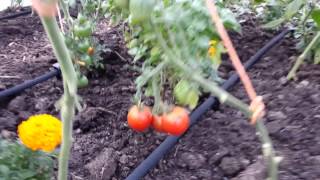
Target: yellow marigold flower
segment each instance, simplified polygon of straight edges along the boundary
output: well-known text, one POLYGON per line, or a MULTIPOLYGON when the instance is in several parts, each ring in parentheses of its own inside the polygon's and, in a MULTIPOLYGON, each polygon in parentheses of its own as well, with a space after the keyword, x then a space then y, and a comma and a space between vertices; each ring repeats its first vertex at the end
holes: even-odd
POLYGON ((27 147, 35 151, 37 150, 41 150, 47 152, 52 152, 61 142, 61 132, 62 124, 60 120, 50 115, 46 114, 39 114, 41 115, 36 115, 32 116, 27 120, 22 122, 18 127, 18 135, 23 144, 27 147))
POLYGON ((212 40, 209 42, 209 46, 208 53, 209 57, 213 58, 216 54, 217 50, 216 52, 217 49, 216 48, 218 42, 214 40, 212 40))
POLYGON ((210 47, 208 51, 209 57, 213 58, 216 54, 216 48, 214 47, 210 47))

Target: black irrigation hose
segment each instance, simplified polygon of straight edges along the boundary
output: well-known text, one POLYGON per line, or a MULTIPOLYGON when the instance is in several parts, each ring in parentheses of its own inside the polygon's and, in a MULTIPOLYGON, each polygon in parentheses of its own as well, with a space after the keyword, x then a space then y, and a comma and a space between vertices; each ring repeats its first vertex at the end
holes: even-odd
MULTIPOLYGON (((178 141, 182 137, 168 136, 141 164, 125 179, 127 180, 139 180, 147 174, 149 170, 155 167, 158 163, 165 155, 178 141)), ((249 69, 263 57, 267 52, 284 38, 291 30, 285 30, 275 37, 262 48, 252 57, 244 64, 245 69, 249 69)), ((191 125, 195 124, 204 113, 211 108, 219 105, 218 100, 214 97, 209 97, 206 101, 196 108, 190 115, 191 125)), ((222 86, 223 89, 228 90, 232 87, 239 81, 239 77, 237 74, 233 74, 222 86)))
POLYGON ((21 12, 16 13, 9 15, 1 17, 0 16, 0 21, 3 20, 16 18, 17 17, 26 15, 31 14, 32 10, 31 12, 31 9, 26 9, 28 10, 25 10, 21 12))
POLYGON ((23 83, 5 90, 1 91, 0 92, 0 100, 6 99, 9 96, 11 96, 19 93, 23 91, 28 88, 30 88, 35 85, 43 82, 48 80, 52 78, 60 75, 60 69, 58 68, 54 68, 54 69, 46 74, 43 75, 31 80, 29 80, 23 83))

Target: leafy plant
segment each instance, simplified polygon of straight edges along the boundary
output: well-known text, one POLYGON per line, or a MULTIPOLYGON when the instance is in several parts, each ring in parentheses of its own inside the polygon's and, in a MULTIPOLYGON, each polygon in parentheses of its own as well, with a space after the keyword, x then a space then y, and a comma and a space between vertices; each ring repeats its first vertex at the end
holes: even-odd
POLYGON ((33 151, 27 148, 21 144, 17 142, 13 142, 5 140, 0 137, 0 179, 3 180, 43 180, 52 179, 53 175, 54 162, 53 155, 40 151, 33 151))
POLYGON ((10 8, 15 9, 16 9, 20 7, 21 7, 22 3, 22 0, 11 0, 10 7, 10 8))
POLYGON ((301 41, 297 44, 297 48, 303 52, 298 58, 296 62, 286 78, 290 79, 294 78, 298 69, 305 59, 313 59, 315 64, 320 64, 320 41, 319 43, 320 35, 320 4, 315 0, 310 1, 306 0, 291 0, 273 1, 269 0, 258 2, 260 3, 262 2, 267 3, 265 10, 265 16, 269 22, 264 25, 265 28, 276 28, 284 24, 284 23, 291 28, 295 29, 295 37, 301 41))
MULTIPOLYGON (((82 69, 82 71, 92 71, 96 69, 103 69, 104 67, 102 63, 101 52, 105 50, 103 46, 99 44, 97 39, 93 35, 98 19, 104 14, 106 10, 105 5, 105 1, 99 0, 100 1, 92 0, 81 0, 80 3, 78 15, 76 19, 72 18, 69 13, 69 4, 63 1, 61 1, 62 6, 64 11, 64 19, 67 23, 67 27, 61 27, 64 31, 65 42, 67 46, 70 51, 70 54, 77 72, 78 83, 79 87, 84 87, 88 84, 88 80, 86 76, 80 73, 82 69)), ((75 6, 73 3, 71 6, 75 6)), ((59 24, 63 24, 62 22, 59 24)))
MULTIPOLYGON (((135 62, 143 58, 143 64, 140 70, 143 73, 136 79, 137 91, 135 98, 136 102, 141 102, 142 93, 155 98, 154 112, 161 113, 165 110, 162 107, 165 94, 172 92, 174 99, 165 99, 181 105, 186 105, 192 109, 197 106, 200 95, 206 91, 184 74, 186 72, 176 65, 171 63, 172 59, 171 55, 166 52, 160 42, 158 35, 162 36, 166 44, 178 54, 181 62, 189 65, 193 71, 218 83, 223 81, 217 75, 219 66, 221 62, 221 54, 225 51, 217 33, 213 27, 211 20, 203 1, 188 1, 184 0, 176 1, 152 1, 130 0, 130 9, 110 8, 111 9, 118 9, 119 14, 111 15, 126 18, 124 21, 129 23, 130 29, 125 32, 125 37, 130 54, 134 56, 135 62), (211 53, 208 52, 211 47, 211 53)), ((229 9, 220 7, 219 11, 223 19, 225 25, 228 29, 240 32, 240 26, 229 9)), ((109 7, 115 6, 114 1, 110 1, 109 7)))

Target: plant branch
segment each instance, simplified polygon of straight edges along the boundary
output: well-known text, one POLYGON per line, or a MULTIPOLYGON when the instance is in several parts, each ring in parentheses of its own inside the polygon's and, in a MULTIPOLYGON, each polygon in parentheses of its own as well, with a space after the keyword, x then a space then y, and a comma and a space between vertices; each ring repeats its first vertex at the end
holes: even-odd
POLYGON ((320 30, 313 39, 306 48, 303 53, 299 56, 294 65, 287 76, 287 79, 290 80, 294 78, 295 76, 296 78, 296 73, 299 68, 303 63, 307 55, 312 49, 316 44, 320 38, 320 30))
POLYGON ((68 163, 72 141, 72 122, 74 117, 76 105, 78 105, 77 96, 76 72, 73 66, 72 61, 66 46, 62 35, 59 29, 57 22, 54 17, 41 17, 42 24, 43 24, 50 41, 53 47, 54 52, 57 58, 60 65, 63 79, 64 93, 63 97, 60 101, 61 111, 61 117, 63 124, 63 136, 61 149, 59 159, 59 165, 58 180, 67 180, 68 174, 68 163))

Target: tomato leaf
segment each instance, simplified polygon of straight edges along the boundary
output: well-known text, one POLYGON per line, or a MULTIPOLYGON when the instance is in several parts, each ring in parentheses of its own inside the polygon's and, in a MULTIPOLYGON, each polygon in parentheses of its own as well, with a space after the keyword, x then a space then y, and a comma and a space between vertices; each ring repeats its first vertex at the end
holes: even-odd
POLYGON ((264 25, 262 25, 262 28, 271 29, 271 28, 275 28, 279 26, 283 23, 284 23, 286 19, 282 18, 278 18, 280 19, 277 19, 268 23, 264 25))
POLYGON ((314 64, 320 64, 320 45, 315 51, 314 60, 314 64))
POLYGON ((318 27, 320 28, 320 9, 315 9, 317 10, 313 10, 311 15, 313 20, 314 20, 318 27))
POLYGON ((289 19, 297 13, 300 9, 306 2, 305 0, 295 0, 293 1, 287 6, 286 11, 284 15, 285 18, 288 19, 289 19))

